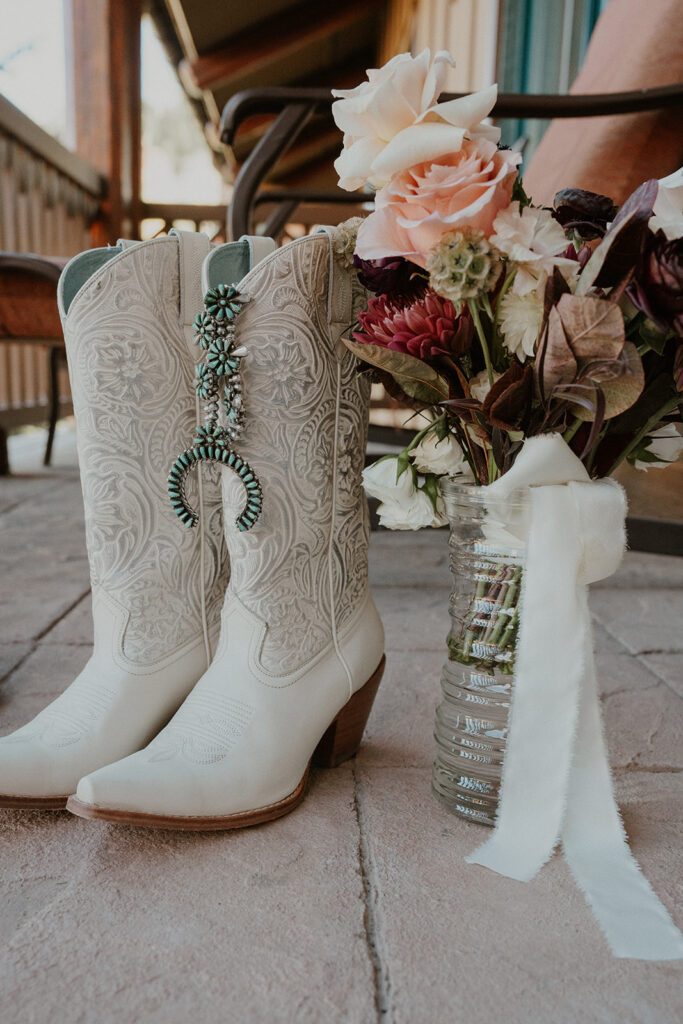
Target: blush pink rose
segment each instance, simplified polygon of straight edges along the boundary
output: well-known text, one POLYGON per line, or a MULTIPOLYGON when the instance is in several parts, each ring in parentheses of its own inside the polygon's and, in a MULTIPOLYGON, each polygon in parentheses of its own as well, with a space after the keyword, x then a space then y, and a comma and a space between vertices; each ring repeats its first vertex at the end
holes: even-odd
POLYGON ((426 254, 448 232, 470 229, 481 231, 488 237, 492 234, 494 221, 498 213, 509 206, 521 155, 508 150, 498 150, 493 142, 481 139, 464 141, 460 150, 434 161, 414 165, 396 176, 375 195, 375 211, 363 221, 358 231, 356 253, 363 260, 381 259, 390 256, 403 256, 424 268, 426 264, 426 254))

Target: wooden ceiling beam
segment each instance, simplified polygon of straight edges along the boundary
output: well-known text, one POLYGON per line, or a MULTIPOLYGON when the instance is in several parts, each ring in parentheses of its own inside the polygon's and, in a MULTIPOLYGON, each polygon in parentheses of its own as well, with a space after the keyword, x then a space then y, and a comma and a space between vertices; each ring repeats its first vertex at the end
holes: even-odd
POLYGON ((188 90, 197 93, 226 87, 242 78, 247 72, 251 75, 260 70, 266 71, 274 60, 294 59, 303 51, 320 45, 337 33, 351 31, 361 22, 367 20, 369 13, 383 6, 383 0, 358 0, 322 16, 319 0, 308 1, 239 34, 223 46, 206 55, 200 55, 195 59, 182 61, 180 72, 183 83, 188 90))

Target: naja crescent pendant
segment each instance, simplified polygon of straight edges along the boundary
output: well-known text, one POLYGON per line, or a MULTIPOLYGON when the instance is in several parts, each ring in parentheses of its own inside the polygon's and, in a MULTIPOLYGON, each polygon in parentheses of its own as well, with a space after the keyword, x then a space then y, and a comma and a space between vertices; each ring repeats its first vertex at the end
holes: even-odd
POLYGON ((239 368, 246 349, 236 343, 234 322, 248 298, 233 285, 219 284, 208 292, 204 300, 205 312, 199 313, 194 321, 195 341, 204 352, 204 359, 197 364, 195 375, 195 388, 198 398, 206 403, 206 423, 197 427, 193 445, 176 458, 168 478, 168 492, 174 512, 185 526, 192 528, 197 524, 199 515, 188 503, 185 484, 189 471, 201 462, 213 462, 232 469, 246 488, 247 503, 235 522, 240 531, 247 531, 257 522, 262 510, 262 493, 259 481, 249 464, 232 450, 231 444, 241 433, 244 415, 239 368), (221 425, 219 415, 219 386, 225 377, 223 402, 225 425, 221 425))
POLYGON ((257 478, 249 465, 234 452, 225 446, 217 444, 193 445, 181 454, 173 464, 168 480, 168 492, 174 512, 187 527, 193 528, 198 522, 198 513, 189 506, 185 490, 185 481, 190 470, 201 462, 213 462, 232 469, 243 483, 247 493, 247 501, 245 507, 236 520, 237 527, 243 532, 249 530, 257 522, 262 510, 262 491, 257 478))

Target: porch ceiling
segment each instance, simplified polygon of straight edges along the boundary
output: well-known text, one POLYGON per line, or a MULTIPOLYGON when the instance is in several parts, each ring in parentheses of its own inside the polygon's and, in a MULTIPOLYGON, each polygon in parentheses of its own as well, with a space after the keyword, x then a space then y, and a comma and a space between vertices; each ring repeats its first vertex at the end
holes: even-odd
MULTIPOLYGON (((207 120, 216 127, 223 107, 234 93, 261 86, 353 86, 364 77, 364 70, 376 60, 386 0, 349 0, 344 4, 326 4, 316 0, 251 0, 244 2, 205 0, 152 0, 150 11, 178 66, 179 78, 188 95, 202 108, 207 120)), ((340 141, 328 118, 314 119, 289 152, 273 180, 324 186, 336 181, 331 163, 340 141)), ((233 149, 238 164, 244 161, 269 124, 271 118, 252 118, 240 128, 233 149)))

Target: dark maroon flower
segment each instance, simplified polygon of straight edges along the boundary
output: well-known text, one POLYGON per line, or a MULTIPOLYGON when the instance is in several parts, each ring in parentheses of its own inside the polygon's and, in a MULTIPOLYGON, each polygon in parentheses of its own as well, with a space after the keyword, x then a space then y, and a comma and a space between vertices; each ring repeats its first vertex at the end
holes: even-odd
POLYGON ((358 270, 358 276, 362 285, 376 295, 384 295, 409 300, 424 294, 427 288, 427 283, 422 269, 413 263, 400 257, 387 257, 382 259, 366 261, 354 254, 354 264, 358 270))
POLYGON ((570 243, 565 251, 559 255, 565 258, 577 261, 581 270, 583 269, 590 258, 591 254, 591 250, 587 245, 583 245, 577 253, 577 251, 573 243, 570 243))
POLYGON ((578 188, 568 188, 556 193, 554 200, 553 216, 567 230, 573 230, 584 240, 600 238, 605 234, 607 224, 615 219, 618 209, 611 199, 603 195, 578 188))
POLYGON ((472 325, 468 316, 458 314, 453 303, 428 290, 423 297, 406 306, 402 306, 387 296, 380 296, 369 301, 369 309, 358 314, 361 330, 353 333, 355 340, 362 343, 369 343, 406 353, 425 360, 441 355, 460 355, 470 346, 472 337, 472 325))
POLYGON ((627 291, 635 306, 642 311, 662 330, 671 330, 683 337, 683 239, 668 240, 663 231, 647 235, 643 253, 634 280, 627 291))

